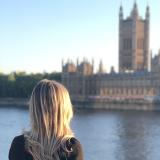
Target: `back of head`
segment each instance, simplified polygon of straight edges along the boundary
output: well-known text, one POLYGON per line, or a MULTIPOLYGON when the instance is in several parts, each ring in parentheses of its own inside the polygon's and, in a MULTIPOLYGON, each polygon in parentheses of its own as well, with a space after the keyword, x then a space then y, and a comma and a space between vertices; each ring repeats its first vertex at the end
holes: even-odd
POLYGON ((73 115, 72 107, 69 95, 67 89, 61 84, 55 81, 45 79, 43 80, 42 80, 37 84, 33 90, 30 100, 30 105, 29 107, 31 119, 31 131, 25 133, 26 141, 26 146, 27 150, 31 153, 34 159, 35 160, 44 160, 48 158, 55 159, 55 160, 59 159, 58 152, 57 152, 60 147, 64 147, 65 141, 73 136, 72 130, 70 128, 70 122, 73 115))

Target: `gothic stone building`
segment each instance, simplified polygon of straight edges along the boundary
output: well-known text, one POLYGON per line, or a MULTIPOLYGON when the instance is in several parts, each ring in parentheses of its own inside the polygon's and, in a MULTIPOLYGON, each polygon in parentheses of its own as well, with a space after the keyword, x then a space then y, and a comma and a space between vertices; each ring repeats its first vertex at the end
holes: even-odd
POLYGON ((157 97, 160 93, 160 72, 147 72, 147 71, 128 73, 116 73, 113 71, 110 73, 99 72, 95 74, 93 72, 93 68, 92 64, 87 61, 84 61, 78 65, 77 66, 72 63, 68 63, 63 66, 62 81, 62 83, 66 86, 70 93, 72 100, 77 100, 82 101, 88 99, 111 99, 119 99, 123 100, 128 99, 143 99, 151 97, 157 97), (74 66, 74 71, 70 68, 68 67, 70 66, 74 66))
POLYGON ((145 19, 141 18, 138 13, 137 4, 135 3, 132 12, 131 10, 131 14, 128 18, 124 19, 123 16, 123 11, 122 6, 120 7, 119 18, 119 71, 122 72, 126 70, 131 70, 135 71, 140 70, 144 70, 149 71, 150 67, 150 63, 149 44, 149 28, 150 16, 149 7, 147 6, 146 10, 145 19))
MULTIPOLYGON (((105 73, 102 62, 100 62, 98 73, 94 73, 94 61, 91 63, 85 59, 79 64, 78 59, 76 64, 70 61, 66 63, 62 63, 62 83, 66 86, 70 93, 72 100, 84 101, 87 100, 95 101, 98 100, 128 100, 126 99, 143 100, 149 98, 154 99, 160 95, 160 69, 156 69, 152 72, 150 72, 150 65, 149 42, 149 8, 147 5, 146 12, 146 16, 144 20, 138 15, 137 3, 135 3, 132 10, 131 14, 127 19, 123 20, 123 12, 122 7, 120 7, 119 20, 119 73, 115 73, 113 67, 110 73, 105 73)), ((152 66, 154 69, 155 65, 154 64, 160 62, 160 61, 155 59, 152 60, 152 66)))

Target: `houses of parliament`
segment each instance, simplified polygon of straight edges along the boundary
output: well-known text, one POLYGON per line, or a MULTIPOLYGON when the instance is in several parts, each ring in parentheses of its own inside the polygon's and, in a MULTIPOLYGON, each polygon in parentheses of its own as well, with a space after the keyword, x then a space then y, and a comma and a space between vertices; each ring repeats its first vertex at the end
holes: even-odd
POLYGON ((76 64, 70 61, 64 63, 62 60, 62 82, 70 92, 71 97, 73 101, 110 101, 114 100, 121 101, 134 100, 132 101, 148 100, 152 100, 156 99, 160 97, 160 52, 153 58, 149 47, 150 33, 150 10, 149 6, 146 7, 146 11, 144 20, 139 14, 137 3, 135 2, 131 11, 130 15, 125 19, 123 13, 123 8, 124 7, 120 6, 119 13, 119 73, 115 72, 114 68, 112 66, 110 73, 106 73, 103 64, 101 60, 99 64, 99 68, 97 73, 94 72, 94 60, 90 62, 84 58, 82 62, 77 59, 76 64))

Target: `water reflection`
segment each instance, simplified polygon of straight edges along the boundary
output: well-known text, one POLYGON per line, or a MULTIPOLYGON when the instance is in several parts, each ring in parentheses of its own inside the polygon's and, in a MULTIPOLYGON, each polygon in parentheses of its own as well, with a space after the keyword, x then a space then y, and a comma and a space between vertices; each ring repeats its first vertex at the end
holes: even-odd
POLYGON ((116 131, 118 119, 118 113, 114 112, 103 111, 99 111, 95 110, 91 111, 84 110, 77 113, 73 121, 73 128, 76 134, 81 141, 82 144, 85 152, 85 158, 86 160, 93 159, 97 160, 100 159, 105 159, 116 160, 116 155, 113 153, 116 149, 116 142, 118 138, 117 131, 116 131))
MULTIPOLYGON (((97 160, 101 159, 118 160, 159 160, 160 154, 160 112, 155 112, 119 111, 90 110, 81 110, 75 113, 74 118, 72 122, 72 127, 76 135, 81 142, 84 149, 85 160, 97 160)), ((28 128, 29 124, 29 119, 28 110, 19 108, 12 107, 8 108, 0 107, 0 159, 7 160, 8 152, 10 144, 14 136, 20 134, 24 128, 28 128)))
MULTIPOLYGON (((152 133, 153 119, 155 119, 157 115, 157 113, 153 112, 137 112, 133 111, 131 112, 123 112, 123 114, 121 116, 119 124, 120 124, 119 129, 119 134, 118 132, 119 138, 119 142, 117 151, 116 156, 117 154, 117 160, 148 160, 153 159, 153 156, 151 156, 152 151, 153 153, 153 149, 151 146, 149 142, 151 137, 155 136, 154 135, 154 133, 152 133)), ((159 136, 157 140, 159 141, 159 136)), ((160 119, 157 120, 160 121, 160 119)), ((156 120, 155 123, 157 123, 156 120)))

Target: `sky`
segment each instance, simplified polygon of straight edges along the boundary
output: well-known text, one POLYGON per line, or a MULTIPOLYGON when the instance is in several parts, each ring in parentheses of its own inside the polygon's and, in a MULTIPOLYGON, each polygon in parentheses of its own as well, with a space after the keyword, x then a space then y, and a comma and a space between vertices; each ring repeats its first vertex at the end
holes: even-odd
MULTIPOLYGON (((133 7, 134 0, 59 0, 0 0, 0 72, 7 73, 15 71, 24 71, 28 73, 61 71, 61 62, 63 58, 65 63, 69 59, 75 62, 78 57, 81 62, 85 56, 90 61, 95 58, 95 69, 98 65, 100 60, 102 60, 105 67, 108 72, 110 71, 110 67, 114 66, 117 71, 118 65, 118 17, 120 4, 122 3, 124 13, 124 17, 128 17, 133 7)), ((160 47, 160 0, 137 0, 138 7, 140 16, 144 17, 147 4, 149 4, 151 13, 150 30, 150 48, 153 52, 153 55, 157 54, 160 47)))

